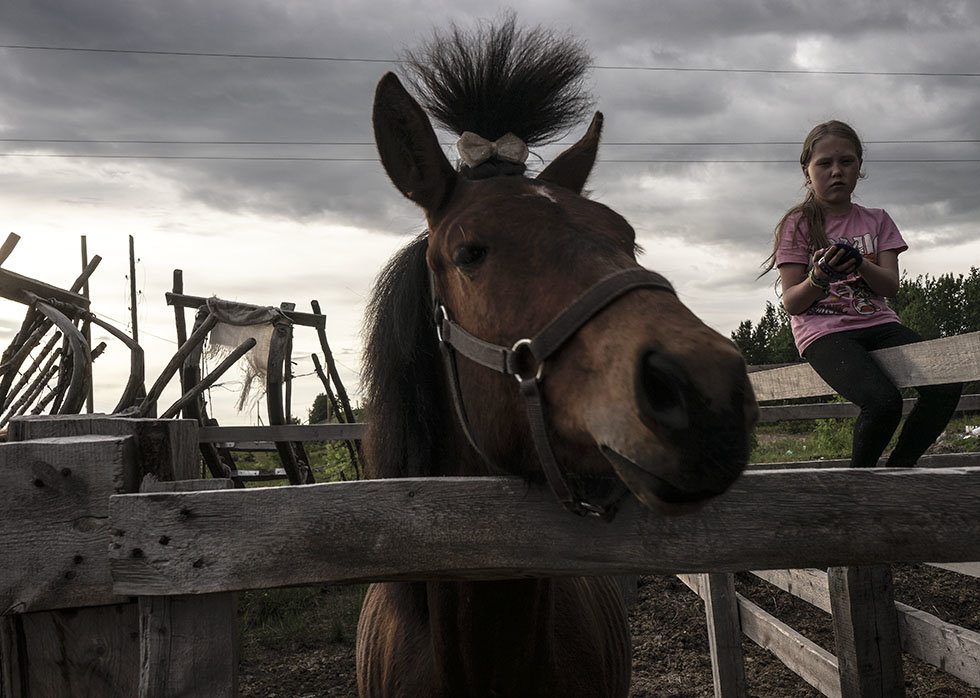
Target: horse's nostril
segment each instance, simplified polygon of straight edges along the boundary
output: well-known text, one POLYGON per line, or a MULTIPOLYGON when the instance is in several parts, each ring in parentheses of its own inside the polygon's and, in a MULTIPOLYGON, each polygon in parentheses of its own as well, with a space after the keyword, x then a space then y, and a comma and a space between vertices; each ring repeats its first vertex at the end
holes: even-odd
POLYGON ((673 361, 659 353, 650 350, 641 357, 637 373, 637 399, 641 415, 649 425, 677 431, 689 428, 688 406, 684 394, 684 373, 673 361))

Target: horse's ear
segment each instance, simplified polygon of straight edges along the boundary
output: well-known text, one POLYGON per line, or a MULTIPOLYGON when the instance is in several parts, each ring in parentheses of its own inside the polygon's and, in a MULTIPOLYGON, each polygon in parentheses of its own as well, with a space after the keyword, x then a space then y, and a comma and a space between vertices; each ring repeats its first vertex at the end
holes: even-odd
POLYGON ((579 141, 558 156, 538 175, 537 179, 556 184, 580 193, 586 183, 596 159, 603 121, 602 112, 596 112, 586 133, 579 141))
POLYGON ((430 121, 421 107, 404 88, 394 73, 388 72, 380 81, 376 89, 373 111, 373 122, 376 142, 382 164, 393 182, 402 194, 424 208, 427 213, 433 213, 441 207, 452 190, 457 174, 443 152, 430 121))

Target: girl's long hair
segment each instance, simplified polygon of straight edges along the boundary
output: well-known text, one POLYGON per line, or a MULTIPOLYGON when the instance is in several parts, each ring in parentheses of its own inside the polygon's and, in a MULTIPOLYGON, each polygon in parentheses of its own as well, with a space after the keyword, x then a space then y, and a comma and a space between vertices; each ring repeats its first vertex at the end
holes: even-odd
MULTIPOLYGON (((793 206, 784 214, 775 228, 773 250, 764 263, 760 277, 774 268, 776 255, 787 221, 797 215, 794 232, 799 231, 804 225, 814 249, 824 248, 830 244, 825 231, 825 209, 816 199, 812 188, 807 180, 807 193, 803 201, 793 206)), ((827 136, 837 136, 849 141, 854 145, 859 162, 863 163, 863 147, 859 136, 851 126, 841 121, 832 120, 817 125, 809 133, 805 139, 800 157, 801 168, 805 171, 812 159, 813 151, 818 141, 827 136)))

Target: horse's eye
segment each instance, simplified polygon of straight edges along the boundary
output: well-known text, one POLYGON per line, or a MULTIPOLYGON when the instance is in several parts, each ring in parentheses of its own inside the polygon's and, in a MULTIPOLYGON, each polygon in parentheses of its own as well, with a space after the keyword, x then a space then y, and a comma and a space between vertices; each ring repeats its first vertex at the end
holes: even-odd
POLYGON ((474 244, 467 244, 457 247, 453 254, 453 263, 458 267, 465 269, 471 269, 482 263, 486 257, 488 251, 486 247, 474 244))

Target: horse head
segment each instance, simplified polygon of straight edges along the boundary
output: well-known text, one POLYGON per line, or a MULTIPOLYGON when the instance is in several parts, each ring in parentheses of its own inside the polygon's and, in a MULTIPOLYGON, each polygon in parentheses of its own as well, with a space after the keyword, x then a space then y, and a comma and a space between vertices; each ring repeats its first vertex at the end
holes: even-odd
MULTIPOLYGON (((617 478, 645 505, 663 513, 684 513, 726 490, 744 469, 748 457, 750 433, 758 412, 743 360, 733 343, 701 322, 664 282, 632 286, 586 314, 541 363, 515 369, 510 377, 462 357, 454 362, 459 395, 475 448, 460 448, 460 473, 475 471, 473 450, 480 449, 488 461, 508 472, 532 476, 542 467, 518 383, 533 374, 548 444, 563 476, 586 479, 617 478)), ((640 270, 634 230, 619 213, 581 194, 596 159, 603 119, 598 112, 584 136, 533 178, 511 173, 485 176, 467 167, 458 172, 443 152, 427 114, 393 74, 387 74, 377 86, 373 113, 376 141, 382 163, 397 189, 424 210, 429 230, 425 255, 434 297, 452 325, 494 347, 517 347, 522 339, 535 337, 561 312, 610 277, 640 270)))

